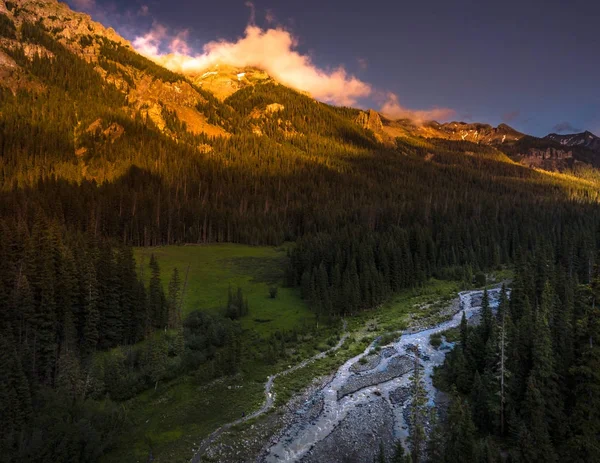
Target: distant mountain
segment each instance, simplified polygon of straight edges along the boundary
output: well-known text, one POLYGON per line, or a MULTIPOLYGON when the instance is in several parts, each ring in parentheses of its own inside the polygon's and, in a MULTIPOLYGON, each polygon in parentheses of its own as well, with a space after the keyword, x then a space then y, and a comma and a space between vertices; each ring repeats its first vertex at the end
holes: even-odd
POLYGON ((568 134, 562 135, 554 133, 549 134, 545 138, 556 142, 564 146, 572 146, 584 147, 600 153, 600 137, 599 137, 588 131, 576 134, 568 134))
POLYGON ((437 138, 461 141, 467 141, 475 143, 491 145, 496 144, 501 144, 518 140, 525 135, 505 124, 500 124, 497 128, 488 124, 459 122, 439 123, 435 121, 427 122, 419 124, 407 119, 403 119, 395 121, 383 118, 383 129, 388 135, 396 137, 409 136, 420 136, 426 138, 437 138))

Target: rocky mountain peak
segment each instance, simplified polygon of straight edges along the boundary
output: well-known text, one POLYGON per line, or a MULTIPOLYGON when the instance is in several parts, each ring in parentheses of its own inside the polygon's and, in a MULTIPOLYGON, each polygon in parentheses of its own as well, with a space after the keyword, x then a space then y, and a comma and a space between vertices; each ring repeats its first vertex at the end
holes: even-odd
POLYGON ((67 4, 54 0, 14 0, 8 3, 4 0, 0 0, 0 11, 11 16, 18 27, 25 21, 34 23, 40 20, 46 29, 53 31, 57 38, 74 51, 80 52, 82 47, 78 47, 81 37, 102 37, 132 49, 130 43, 122 37, 113 29, 93 20, 88 14, 71 10, 67 4))
POLYGON ((585 131, 581 133, 571 134, 560 134, 552 133, 546 136, 545 138, 558 143, 564 146, 575 147, 582 147, 600 153, 600 137, 598 137, 590 131, 585 131))
POLYGON ((198 71, 185 72, 196 85, 209 91, 222 101, 226 98, 242 88, 263 82, 269 81, 272 78, 263 70, 251 67, 240 68, 221 63, 217 63, 205 69, 198 71))

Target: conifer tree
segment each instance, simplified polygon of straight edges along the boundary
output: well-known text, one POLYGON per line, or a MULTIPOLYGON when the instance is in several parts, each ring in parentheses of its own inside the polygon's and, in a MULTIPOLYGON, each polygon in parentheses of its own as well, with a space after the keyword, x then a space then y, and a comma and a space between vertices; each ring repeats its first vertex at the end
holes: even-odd
POLYGON ((418 351, 414 351, 414 365, 412 375, 410 379, 411 383, 411 393, 410 428, 409 439, 411 450, 411 455, 413 463, 418 463, 424 460, 426 445, 425 429, 427 397, 422 375, 422 368, 420 364, 418 351))
POLYGON ((427 454, 428 458, 427 461, 432 462, 444 462, 445 444, 445 440, 443 423, 439 418, 437 409, 433 407, 430 410, 429 422, 430 428, 430 435, 428 436, 427 447, 427 454))
POLYGON ((466 461, 474 461, 475 453, 475 434, 476 430, 471 417, 471 410, 467 402, 455 395, 452 400, 448 413, 446 431, 445 462, 450 463, 466 461))
POLYGON ((175 267, 173 271, 170 283, 169 283, 167 300, 169 328, 174 329, 179 327, 181 323, 181 315, 179 311, 181 294, 181 283, 178 269, 175 267))
POLYGON ((82 290, 83 296, 83 317, 84 317, 82 338, 83 350, 85 353, 90 354, 95 351, 99 337, 98 327, 99 327, 98 292, 95 268, 89 260, 84 263, 84 271, 82 277, 83 286, 82 290))
POLYGON ((468 348, 468 325, 465 313, 463 310, 462 314, 460 326, 460 334, 461 348, 463 352, 466 352, 468 348))
POLYGON ((160 278, 160 268, 156 257, 152 253, 150 260, 151 277, 150 278, 148 293, 148 306, 153 327, 159 329, 164 329, 167 323, 165 308, 165 297, 164 292, 160 278))
POLYGON ((570 425, 571 433, 568 440, 568 449, 571 460, 579 462, 600 461, 600 342, 600 277, 600 273, 597 268, 592 283, 589 288, 581 288, 577 298, 579 315, 576 326, 576 341, 577 359, 570 372, 575 386, 572 395, 574 401, 573 412, 570 418, 570 425))
POLYGON ((490 305, 489 298, 489 294, 486 287, 483 293, 482 301, 481 314, 482 323, 481 321, 481 340, 482 344, 486 344, 491 334, 493 321, 493 316, 490 305))

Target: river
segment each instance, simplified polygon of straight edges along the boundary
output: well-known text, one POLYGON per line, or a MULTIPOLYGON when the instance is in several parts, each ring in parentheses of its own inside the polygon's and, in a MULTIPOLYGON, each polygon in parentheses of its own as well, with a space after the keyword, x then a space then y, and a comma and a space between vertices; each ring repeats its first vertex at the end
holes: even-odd
MULTIPOLYGON (((442 364, 446 354, 453 346, 444 341, 438 350, 430 344, 431 336, 459 325, 464 312, 468 320, 480 310, 483 291, 464 291, 458 294, 459 309, 452 318, 433 327, 417 332, 407 331, 399 334, 398 339, 375 352, 376 340, 360 354, 342 365, 329 383, 314 394, 296 414, 297 418, 262 454, 258 460, 265 463, 300 462, 372 461, 382 442, 387 444, 386 453, 391 454, 391 443, 399 439, 405 442, 409 428, 405 421, 405 411, 410 399, 408 391, 409 379, 414 366, 414 348, 418 348, 420 361, 424 371, 424 379, 430 406, 435 405, 436 390, 432 383, 432 374, 435 367, 442 364)), ((490 305, 493 309, 498 306, 501 288, 497 287, 489 290, 490 305)))

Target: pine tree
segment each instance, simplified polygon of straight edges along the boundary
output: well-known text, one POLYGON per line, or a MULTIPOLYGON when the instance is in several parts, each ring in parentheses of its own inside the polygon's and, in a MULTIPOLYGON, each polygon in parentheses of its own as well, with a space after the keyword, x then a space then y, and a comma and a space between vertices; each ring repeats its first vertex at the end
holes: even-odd
POLYGON ((65 339, 61 345, 61 349, 59 355, 57 368, 56 387, 65 397, 72 401, 81 396, 83 392, 83 383, 80 363, 79 360, 77 345, 76 330, 70 314, 67 314, 65 322, 65 339))
POLYGON ((165 297, 164 292, 160 278, 160 270, 158 262, 153 253, 150 259, 151 276, 149 284, 148 297, 148 306, 153 327, 159 329, 163 329, 167 323, 165 297))
POLYGON ((462 314, 460 326, 460 334, 461 348, 463 352, 466 352, 468 347, 468 325, 465 313, 463 310, 462 314))
POLYGON ((455 395, 449 408, 446 429, 445 462, 449 463, 474 461, 475 453, 475 434, 476 430, 471 417, 472 415, 471 410, 467 402, 455 395))
POLYGON ((535 375, 532 375, 528 380, 525 398, 523 405, 525 428, 522 430, 520 438, 521 448, 521 454, 524 461, 541 461, 551 463, 557 461, 557 457, 554 450, 550 437, 545 410, 546 404, 544 398, 537 385, 535 375))
POLYGON ((394 448, 394 453, 392 458, 391 463, 410 463, 412 460, 409 453, 407 455, 401 441, 397 441, 394 448))
POLYGON ((509 314, 507 310, 500 311, 501 317, 500 321, 497 348, 496 364, 494 369, 496 384, 496 394, 498 397, 497 404, 498 418, 500 430, 500 435, 504 437, 505 431, 505 415, 507 396, 507 381, 511 374, 508 368, 508 353, 509 341, 508 334, 510 331, 508 327, 511 323, 509 314))
POLYGON ((171 280, 169 284, 167 301, 168 313, 169 328, 172 329, 178 328, 181 324, 181 315, 179 310, 181 294, 181 283, 178 269, 174 267, 171 280))
POLYGON ((427 451, 428 461, 433 463, 438 462, 444 462, 445 447, 444 430, 443 424, 439 418, 437 408, 431 408, 429 422, 431 431, 427 443, 427 451))
POLYGON ((481 316, 482 322, 480 326, 481 338, 482 344, 486 344, 491 334, 493 321, 493 316, 489 300, 489 294, 486 287, 483 293, 482 301, 481 316))
POLYGON ((95 351, 99 337, 98 326, 99 328, 98 293, 96 275, 95 269, 93 263, 88 260, 84 264, 84 272, 82 276, 83 284, 82 292, 83 294, 83 311, 84 321, 82 337, 83 351, 88 354, 90 354, 95 351))
POLYGON ((600 273, 597 268, 592 284, 589 288, 579 290, 578 298, 579 314, 576 326, 576 343, 577 357, 575 363, 570 372, 575 386, 572 395, 574 402, 573 410, 570 420, 570 428, 571 432, 568 442, 569 455, 572 461, 579 463, 596 461, 600 461, 600 326, 600 273))
POLYGON ((380 442, 379 447, 379 451, 377 456, 375 460, 375 463, 386 463, 385 450, 383 442, 380 442))
POLYGON ((100 316, 99 331, 99 344, 105 349, 117 346, 123 342, 124 325, 123 320, 124 315, 120 303, 120 296, 119 291, 120 287, 119 274, 115 260, 115 254, 113 249, 108 243, 104 243, 100 248, 96 268, 99 296, 97 305, 100 316))
POLYGON ((425 430, 427 397, 422 375, 422 368, 420 364, 418 352, 415 350, 414 366, 411 378, 411 405, 409 422, 410 428, 409 440, 411 449, 411 455, 413 463, 418 463, 424 460, 426 441, 425 430))
MULTIPOLYGON (((553 291, 550 284, 545 282, 540 305, 535 322, 535 331, 536 335, 533 341, 531 377, 543 400, 545 411, 545 419, 554 436, 558 441, 562 440, 560 423, 564 421, 562 400, 560 396, 557 381, 549 320, 551 313, 553 291)), ((532 394, 531 387, 528 384, 528 389, 532 394)))
POLYGON ((473 383, 471 391, 471 398, 470 402, 473 412, 473 420, 478 429, 483 431, 488 429, 489 423, 488 409, 489 399, 487 390, 478 371, 475 371, 473 383))
POLYGON ((116 268, 118 276, 118 286, 117 290, 118 294, 122 325, 122 343, 130 344, 136 342, 140 328, 139 316, 136 312, 140 308, 136 300, 138 287, 138 282, 135 267, 135 261, 131 247, 121 246, 117 249, 116 260, 116 268))
POLYGON ((0 412, 2 419, 0 426, 2 436, 8 436, 23 429, 33 414, 30 388, 19 357, 17 353, 15 341, 10 331, 3 330, 0 337, 0 376, 3 378, 0 382, 0 412))

